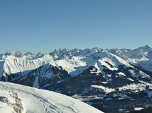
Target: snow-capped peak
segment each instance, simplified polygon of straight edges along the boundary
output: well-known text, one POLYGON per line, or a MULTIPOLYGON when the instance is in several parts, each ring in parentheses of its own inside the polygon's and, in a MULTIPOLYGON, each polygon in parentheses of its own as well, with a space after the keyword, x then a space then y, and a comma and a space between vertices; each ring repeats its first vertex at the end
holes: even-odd
POLYGON ((139 50, 140 50, 148 52, 148 51, 152 51, 152 48, 150 46, 146 45, 138 48, 136 49, 139 50))

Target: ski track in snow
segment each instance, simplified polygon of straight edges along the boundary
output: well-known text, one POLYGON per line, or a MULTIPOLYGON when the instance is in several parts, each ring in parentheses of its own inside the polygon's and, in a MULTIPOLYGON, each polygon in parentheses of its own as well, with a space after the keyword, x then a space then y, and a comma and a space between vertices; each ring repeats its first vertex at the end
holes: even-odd
MULTIPOLYGON (((9 95, 14 98, 16 103, 15 105, 18 105, 18 108, 16 108, 13 106, 11 107, 15 108, 15 113, 33 113, 32 111, 28 111, 28 108, 25 108, 26 105, 24 105, 25 103, 25 98, 21 98, 21 97, 26 96, 28 102, 28 99, 30 99, 29 102, 32 99, 33 103, 35 99, 37 104, 38 103, 42 105, 34 106, 33 105, 33 109, 38 109, 34 112, 40 113, 38 112, 37 112, 40 108, 38 106, 44 107, 43 108, 44 113, 84 113, 85 109, 87 113, 102 113, 102 112, 94 108, 79 101, 66 96, 63 96, 63 100, 59 100, 57 99, 62 99, 62 95, 60 94, 49 91, 41 90, 33 88, 30 88, 25 86, 17 85, 9 83, 6 83, 0 82, 0 87, 1 91, 5 90, 3 91, 9 92, 9 95), (49 94, 50 92, 50 96, 49 98, 49 94), (53 96, 55 97, 52 97, 53 96)), ((32 105, 32 103, 31 102, 31 107, 32 105)), ((8 113, 10 112, 5 112, 8 113)))

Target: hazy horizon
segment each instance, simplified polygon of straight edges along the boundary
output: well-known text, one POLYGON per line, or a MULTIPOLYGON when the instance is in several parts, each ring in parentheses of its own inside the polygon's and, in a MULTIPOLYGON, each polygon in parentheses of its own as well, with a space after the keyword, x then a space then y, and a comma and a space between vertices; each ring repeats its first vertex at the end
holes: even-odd
POLYGON ((59 51, 57 50, 63 49, 61 50, 66 49, 71 50, 75 49, 82 50, 88 49, 92 49, 96 48, 105 50, 116 49, 121 49, 119 50, 124 49, 131 49, 132 50, 137 49, 141 47, 148 46, 151 48, 151 46, 147 45, 143 45, 135 48, 124 48, 126 47, 122 48, 102 48, 98 47, 84 48, 61 48, 49 49, 51 50, 47 52, 43 51, 19 51, 21 50, 7 51, 1 52, 0 54, 11 53, 16 52, 20 52, 24 54, 25 53, 29 53, 36 54, 41 53, 39 54, 43 53, 41 54, 47 54, 52 52, 56 50, 59 51))

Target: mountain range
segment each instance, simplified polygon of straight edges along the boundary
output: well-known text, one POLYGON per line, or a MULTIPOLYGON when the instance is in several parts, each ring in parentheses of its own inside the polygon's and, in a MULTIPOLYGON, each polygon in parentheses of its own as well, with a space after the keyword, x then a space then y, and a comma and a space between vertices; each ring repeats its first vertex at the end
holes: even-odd
POLYGON ((152 106, 152 48, 147 45, 134 49, 103 49, 99 48, 75 49, 63 49, 55 50, 47 54, 40 53, 34 54, 30 52, 26 53, 17 52, 0 54, 0 81, 10 82, 33 87, 41 89, 44 89, 64 94, 73 97, 93 106, 107 113, 123 113, 136 110, 138 108, 147 108, 152 106))

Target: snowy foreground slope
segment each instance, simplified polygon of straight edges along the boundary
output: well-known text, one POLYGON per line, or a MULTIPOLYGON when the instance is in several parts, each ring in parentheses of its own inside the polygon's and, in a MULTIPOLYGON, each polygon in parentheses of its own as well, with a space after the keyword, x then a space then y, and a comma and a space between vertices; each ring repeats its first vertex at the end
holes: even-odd
POLYGON ((17 85, 16 84, 0 82, 0 113, 104 113, 88 105, 83 103, 78 100, 72 98, 61 94, 49 91, 42 90, 25 86, 17 85))

